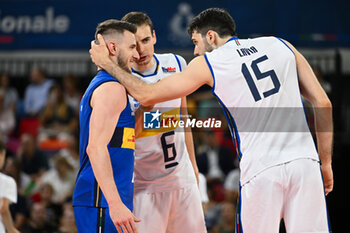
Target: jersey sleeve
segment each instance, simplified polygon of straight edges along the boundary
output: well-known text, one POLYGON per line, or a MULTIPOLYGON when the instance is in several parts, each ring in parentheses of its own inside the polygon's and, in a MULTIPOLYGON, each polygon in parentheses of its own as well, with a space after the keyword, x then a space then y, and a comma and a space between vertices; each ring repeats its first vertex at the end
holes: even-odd
POLYGON ((17 202, 17 188, 15 180, 12 177, 1 174, 0 181, 1 193, 0 191, 1 198, 7 198, 10 202, 15 203, 17 202))

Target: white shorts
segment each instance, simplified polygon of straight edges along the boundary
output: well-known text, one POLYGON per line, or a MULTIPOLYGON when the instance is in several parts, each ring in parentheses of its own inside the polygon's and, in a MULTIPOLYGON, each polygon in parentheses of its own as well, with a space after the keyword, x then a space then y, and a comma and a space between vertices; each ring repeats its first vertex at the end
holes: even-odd
POLYGON ((141 233, 203 233, 207 232, 205 225, 204 216, 199 191, 196 183, 187 187, 166 192, 162 192, 150 193, 142 192, 134 194, 134 215, 142 221, 137 224, 138 231, 141 233))
POLYGON ((279 225, 282 218, 284 219, 286 230, 290 233, 302 233, 310 232, 317 233, 330 232, 322 177, 319 162, 311 159, 298 159, 287 163, 270 168, 261 173, 242 186, 238 207, 237 224, 237 232, 242 233, 279 233, 279 225))

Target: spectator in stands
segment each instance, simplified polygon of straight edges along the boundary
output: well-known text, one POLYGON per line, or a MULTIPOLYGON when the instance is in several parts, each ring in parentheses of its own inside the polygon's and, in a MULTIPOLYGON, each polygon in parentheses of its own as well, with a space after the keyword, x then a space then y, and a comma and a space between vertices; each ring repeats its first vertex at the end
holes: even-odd
MULTIPOLYGON (((17 201, 17 190, 15 181, 13 178, 2 173, 0 173, 0 232, 3 233, 7 232, 10 233, 18 233, 18 231, 15 227, 13 223, 13 220, 9 208, 10 202, 12 202, 16 203, 17 201)), ((3 167, 5 162, 6 154, 6 148, 4 143, 0 142, 0 169, 2 170, 3 167)))
POLYGON ((203 212, 205 215, 207 208, 207 204, 209 203, 209 199, 207 189, 207 181, 205 177, 202 173, 198 173, 198 177, 199 181, 198 186, 200 191, 200 195, 202 204, 203 212))
POLYGON ((208 232, 209 232, 214 229, 214 228, 219 221, 220 217, 221 203, 217 201, 218 191, 217 187, 220 186, 220 181, 216 180, 212 180, 207 182, 207 191, 209 199, 209 201, 206 205, 206 208, 204 213, 205 217, 205 221, 208 232))
POLYGON ((213 179, 218 179, 223 180, 230 170, 234 169, 234 158, 229 148, 223 146, 219 147, 218 139, 216 135, 213 131, 209 130, 202 133, 201 135, 203 143, 202 148, 198 150, 198 155, 196 158, 198 167, 200 172, 204 174, 208 180, 213 179))
POLYGON ((237 203, 237 200, 239 192, 239 186, 240 172, 239 168, 236 168, 231 171, 230 171, 226 177, 224 184, 225 196, 225 200, 233 203, 237 203))
POLYGON ((53 137, 62 139, 67 140, 68 135, 75 132, 78 127, 77 118, 75 114, 73 109, 67 104, 63 95, 62 87, 58 85, 53 85, 50 91, 49 98, 45 107, 40 117, 41 128, 39 135, 39 141, 45 140, 49 137, 53 137))
POLYGON ((7 73, 2 73, 0 76, 0 88, 4 88, 3 89, 5 92, 5 98, 4 105, 5 109, 11 109, 15 114, 17 105, 18 97, 18 93, 16 89, 10 86, 10 82, 9 77, 7 73))
POLYGON ((64 157, 73 168, 73 171, 75 175, 76 175, 80 167, 79 147, 79 142, 77 137, 73 134, 70 134, 68 140, 68 147, 61 150, 60 150, 58 154, 64 157))
POLYGON ((31 70, 30 77, 31 84, 26 88, 24 98, 24 107, 25 113, 29 116, 33 117, 37 117, 39 113, 44 107, 48 98, 50 89, 53 84, 53 80, 47 80, 44 71, 36 67, 35 67, 31 70))
POLYGON ((8 175, 14 178, 16 182, 17 186, 18 193, 23 195, 26 188, 29 184, 31 181, 31 180, 30 176, 21 171, 21 165, 19 159, 12 157, 8 157, 4 168, 4 172, 8 175))
POLYGON ((12 131, 15 127, 15 115, 14 111, 10 108, 6 108, 5 105, 5 90, 2 88, 0 88, 0 134, 4 135, 6 141, 6 138, 12 131))
POLYGON ((63 78, 63 83, 64 97, 67 104, 76 112, 80 111, 79 110, 80 101, 82 96, 82 94, 78 87, 79 87, 79 79, 76 77, 72 75, 65 75, 63 78))
POLYGON ((76 227, 74 213, 73 209, 72 204, 71 202, 68 202, 63 205, 63 215, 60 220, 60 224, 59 229, 56 233, 76 233, 78 232, 76 227))
POLYGON ((22 170, 25 173, 31 176, 31 177, 34 181, 42 175, 48 168, 48 161, 47 159, 41 151, 37 149, 36 142, 35 138, 32 135, 28 134, 23 134, 21 138, 21 143, 19 148, 17 152, 18 157, 21 164, 22 170))
POLYGON ((47 218, 47 214, 46 209, 44 204, 40 203, 33 203, 31 209, 30 213, 30 217, 27 223, 20 229, 21 233, 50 233, 54 232, 55 228, 48 223, 47 218))
POLYGON ((50 225, 58 227, 58 223, 60 218, 62 214, 62 207, 60 204, 54 203, 53 199, 54 191, 54 190, 51 184, 45 183, 43 184, 42 184, 39 191, 40 197, 40 203, 41 203, 45 206, 47 215, 47 221, 48 221, 50 225))
POLYGON ((28 204, 28 200, 26 196, 24 196, 24 192, 26 188, 30 183, 30 177, 22 172, 21 173, 19 161, 14 158, 12 158, 8 157, 4 168, 4 173, 14 178, 16 182, 17 186, 17 203, 15 203, 10 206, 10 210, 13 218, 15 227, 18 229, 20 229, 22 225, 26 222, 27 218, 27 216, 29 216, 28 204))
POLYGON ((53 201, 56 203, 62 203, 68 198, 72 196, 74 186, 75 182, 75 175, 73 172, 73 168, 63 156, 58 155, 55 159, 55 167, 49 170, 42 176, 41 181, 42 184, 46 183, 52 186, 54 191, 53 196, 53 201))
POLYGON ((223 202, 221 206, 221 211, 219 223, 215 226, 213 233, 235 233, 235 204, 234 204, 231 202, 223 202))

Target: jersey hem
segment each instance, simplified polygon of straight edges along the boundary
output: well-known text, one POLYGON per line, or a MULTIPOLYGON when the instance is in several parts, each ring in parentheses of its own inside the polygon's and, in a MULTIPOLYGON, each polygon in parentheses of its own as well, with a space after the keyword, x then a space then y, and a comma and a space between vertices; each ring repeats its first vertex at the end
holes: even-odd
POLYGON ((101 208, 99 207, 104 208, 108 208, 108 205, 101 205, 97 206, 93 204, 82 201, 74 201, 72 204, 73 207, 77 206, 92 207, 101 208))

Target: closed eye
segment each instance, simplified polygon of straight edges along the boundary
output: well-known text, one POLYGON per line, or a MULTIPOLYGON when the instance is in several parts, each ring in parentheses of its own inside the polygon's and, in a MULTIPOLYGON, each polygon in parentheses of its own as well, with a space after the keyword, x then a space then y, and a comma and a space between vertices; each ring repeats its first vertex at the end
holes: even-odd
POLYGON ((146 42, 150 41, 151 38, 149 37, 145 37, 147 38, 142 39, 142 43, 148 43, 146 42))

